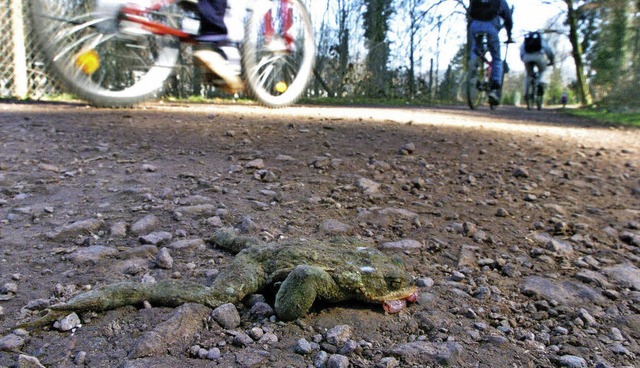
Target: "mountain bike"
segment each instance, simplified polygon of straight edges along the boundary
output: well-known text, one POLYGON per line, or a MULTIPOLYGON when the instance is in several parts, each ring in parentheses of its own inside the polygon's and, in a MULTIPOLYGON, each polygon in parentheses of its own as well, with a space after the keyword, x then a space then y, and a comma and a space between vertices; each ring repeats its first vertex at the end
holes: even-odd
POLYGON ((528 92, 525 97, 525 102, 529 111, 533 106, 537 106, 537 110, 541 110, 542 106, 544 90, 542 85, 540 82, 540 73, 539 68, 537 63, 533 62, 529 62, 528 65, 527 70, 531 70, 529 87, 528 92))
MULTIPOLYGON (((491 74, 493 70, 492 62, 489 57, 489 51, 487 37, 487 33, 479 33, 476 37, 476 50, 472 50, 478 57, 474 60, 478 61, 476 66, 470 65, 467 74, 466 92, 468 105, 473 110, 477 109, 483 100, 487 99, 490 109, 494 110, 498 104, 487 97, 491 89, 491 74)), ((504 79, 504 75, 508 72, 509 68, 506 59, 509 42, 505 42, 505 56, 502 61, 503 65, 503 72, 501 81, 499 94, 501 95, 504 79)))
MULTIPOLYGON (((181 67, 181 53, 186 46, 195 43, 199 25, 197 0, 29 0, 32 24, 44 55, 52 65, 52 71, 73 93, 97 106, 119 107, 132 105, 159 96, 176 70, 181 67)), ((243 77, 249 91, 261 104, 271 107, 287 106, 295 102, 304 92, 312 75, 315 58, 315 46, 310 16, 302 0, 249 0, 245 21, 245 38, 241 46, 243 77)))

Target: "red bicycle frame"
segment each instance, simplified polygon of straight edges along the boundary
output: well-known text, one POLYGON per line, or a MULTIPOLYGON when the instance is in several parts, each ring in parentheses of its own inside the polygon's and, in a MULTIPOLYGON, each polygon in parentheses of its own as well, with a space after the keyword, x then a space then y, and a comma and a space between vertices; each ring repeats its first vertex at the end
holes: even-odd
MULTIPOLYGON (((157 11, 167 5, 174 4, 177 0, 159 0, 154 2, 148 7, 143 7, 132 4, 125 5, 121 9, 121 19, 127 21, 141 25, 143 29, 154 34, 161 35, 170 35, 178 38, 183 42, 194 42, 193 35, 178 29, 148 19, 144 16, 150 12, 157 11)), ((282 27, 283 37, 288 50, 291 48, 294 40, 289 31, 293 22, 293 11, 290 6, 288 0, 280 0, 280 16, 282 20, 282 27)), ((265 23, 264 33, 266 38, 271 39, 275 33, 271 12, 267 12, 264 17, 265 23)))

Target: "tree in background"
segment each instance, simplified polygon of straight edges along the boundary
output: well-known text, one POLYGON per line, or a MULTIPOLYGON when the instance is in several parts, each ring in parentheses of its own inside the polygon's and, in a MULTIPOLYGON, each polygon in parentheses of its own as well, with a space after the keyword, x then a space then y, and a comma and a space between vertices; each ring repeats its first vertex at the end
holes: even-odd
POLYGON ((630 3, 628 0, 611 0, 606 3, 606 6, 599 4, 594 12, 598 12, 600 24, 597 40, 594 44, 593 49, 590 55, 592 57, 590 65, 595 73, 592 80, 599 97, 608 95, 612 87, 617 85, 624 73, 626 67, 625 62, 625 56, 627 47, 628 21, 627 13, 630 3))
POLYGON ((363 15, 364 21, 364 35, 367 41, 366 44, 368 50, 368 54, 366 58, 366 63, 368 71, 368 77, 366 83, 369 88, 369 95, 373 97, 384 97, 387 93, 391 78, 387 66, 389 59, 389 43, 387 39, 387 32, 389 29, 389 21, 393 11, 392 6, 392 0, 363 0, 366 7, 363 15))
POLYGON ((567 24, 569 28, 569 40, 572 46, 572 54, 574 61, 576 72, 576 86, 581 105, 586 106, 590 105, 592 102, 592 97, 588 87, 585 72, 585 67, 583 59, 583 46, 580 41, 579 28, 579 19, 582 11, 585 5, 589 4, 589 1, 573 0, 562 0, 565 4, 567 8, 567 24))

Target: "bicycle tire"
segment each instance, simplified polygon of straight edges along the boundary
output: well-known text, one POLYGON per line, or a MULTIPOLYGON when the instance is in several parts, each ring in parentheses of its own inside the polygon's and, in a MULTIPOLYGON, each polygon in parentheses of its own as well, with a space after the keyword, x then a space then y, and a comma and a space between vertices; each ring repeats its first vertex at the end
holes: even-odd
MULTIPOLYGON (((78 0, 71 2, 64 2, 57 0, 30 0, 30 12, 35 35, 55 77, 63 83, 70 92, 96 106, 103 107, 124 107, 131 106, 162 94, 167 79, 171 76, 178 61, 180 52, 180 41, 174 37, 154 35, 140 28, 131 27, 128 32, 121 27, 117 19, 117 10, 108 12, 98 9, 99 0, 78 0)), ((166 13, 161 17, 172 26, 177 26, 177 20, 172 21, 173 14, 166 13)))
POLYGON ((295 103, 302 95, 311 79, 315 62, 315 45, 311 20, 305 5, 299 0, 261 0, 256 1, 246 24, 245 37, 242 50, 243 71, 249 92, 260 104, 270 107, 283 107, 295 103))
POLYGON ((481 84, 486 83, 484 80, 485 76, 485 71, 482 65, 482 62, 478 62, 478 66, 474 67, 470 66, 469 70, 467 74, 467 80, 466 91, 468 106, 473 110, 477 109, 481 102, 484 97, 484 91, 481 87, 481 84))

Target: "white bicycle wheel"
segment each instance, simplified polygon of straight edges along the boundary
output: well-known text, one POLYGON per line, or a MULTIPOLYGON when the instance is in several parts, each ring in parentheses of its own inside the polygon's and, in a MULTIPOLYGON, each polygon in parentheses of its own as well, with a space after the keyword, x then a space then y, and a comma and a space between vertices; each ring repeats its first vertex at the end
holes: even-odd
POLYGON ((271 107, 282 107, 295 103, 304 92, 311 78, 315 61, 315 45, 311 20, 304 4, 299 0, 257 0, 254 5, 246 25, 246 32, 242 52, 245 79, 248 85, 250 93, 262 104, 271 107))
MULTIPOLYGON (((113 107, 130 106, 156 96, 162 91, 166 80, 170 77, 179 58, 180 42, 175 37, 154 35, 136 24, 126 24, 117 20, 118 8, 129 1, 107 0, 77 0, 71 1, 49 0, 30 0, 32 24, 41 48, 55 75, 71 92, 95 105, 113 107)), ((176 22, 171 18, 176 14, 160 14, 149 15, 172 26, 176 26, 176 22)))

